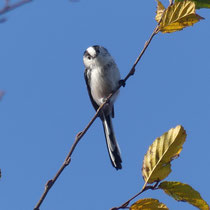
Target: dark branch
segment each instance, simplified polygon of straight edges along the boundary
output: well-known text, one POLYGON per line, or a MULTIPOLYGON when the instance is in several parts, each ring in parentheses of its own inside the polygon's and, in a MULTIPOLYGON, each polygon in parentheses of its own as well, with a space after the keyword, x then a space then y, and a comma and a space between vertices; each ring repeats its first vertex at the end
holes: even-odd
POLYGON ((145 191, 149 190, 149 189, 153 190, 157 189, 157 186, 159 182, 157 182, 153 185, 147 186, 144 185, 141 191, 135 195, 127 201, 120 206, 118 207, 111 208, 110 210, 115 210, 124 209, 128 208, 128 206, 130 202, 131 201, 141 194, 145 191))
POLYGON ((32 2, 32 0, 23 0, 15 3, 11 5, 9 5, 9 0, 6 0, 5 2, 5 6, 1 9, 0 10, 0 15, 2 15, 14 9, 16 9, 16 8, 21 6, 27 3, 32 2))

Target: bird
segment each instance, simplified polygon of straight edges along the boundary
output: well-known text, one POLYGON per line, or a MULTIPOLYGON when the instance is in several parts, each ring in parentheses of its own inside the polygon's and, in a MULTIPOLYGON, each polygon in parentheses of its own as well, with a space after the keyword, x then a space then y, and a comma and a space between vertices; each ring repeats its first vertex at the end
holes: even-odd
MULTIPOLYGON (((120 82, 122 82, 119 70, 113 58, 110 54, 107 49, 102 46, 98 45, 94 45, 87 48, 84 53, 83 58, 85 69, 84 75, 89 97, 94 108, 96 110, 105 102, 107 97, 115 90, 119 87, 120 82)), ((112 122, 112 118, 114 118, 114 103, 116 99, 119 94, 119 88, 113 95, 107 104, 101 109, 99 116, 102 122, 108 151, 111 162, 114 168, 118 169, 122 169, 122 162, 120 149, 116 139, 114 131, 112 122)))

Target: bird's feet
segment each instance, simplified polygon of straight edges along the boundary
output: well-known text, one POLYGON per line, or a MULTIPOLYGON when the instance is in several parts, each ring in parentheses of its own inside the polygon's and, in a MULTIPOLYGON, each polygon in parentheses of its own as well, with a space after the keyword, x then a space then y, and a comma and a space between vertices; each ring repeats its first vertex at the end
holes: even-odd
POLYGON ((120 80, 119 83, 119 85, 125 87, 126 83, 125 80, 120 80))

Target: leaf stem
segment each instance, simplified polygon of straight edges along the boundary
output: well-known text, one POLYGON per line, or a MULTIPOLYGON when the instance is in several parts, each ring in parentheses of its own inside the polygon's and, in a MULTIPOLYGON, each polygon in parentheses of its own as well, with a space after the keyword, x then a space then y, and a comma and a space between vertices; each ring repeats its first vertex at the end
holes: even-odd
POLYGON ((128 208, 128 206, 130 202, 131 201, 141 194, 145 191, 146 191, 150 189, 154 190, 154 188, 155 190, 159 182, 156 182, 154 185, 146 186, 147 185, 146 181, 145 183, 140 192, 139 192, 135 195, 132 197, 127 201, 120 206, 118 207, 111 208, 110 210, 116 210, 128 208))

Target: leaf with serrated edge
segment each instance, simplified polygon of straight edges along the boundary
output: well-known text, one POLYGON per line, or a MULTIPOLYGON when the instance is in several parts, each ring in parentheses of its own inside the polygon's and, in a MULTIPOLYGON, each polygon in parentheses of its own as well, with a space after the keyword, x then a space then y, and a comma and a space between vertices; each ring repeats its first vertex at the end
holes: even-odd
POLYGON ((178 157, 186 138, 186 133, 184 129, 181 125, 179 125, 174 128, 171 129, 160 137, 155 140, 149 148, 145 156, 144 157, 142 169, 142 174, 145 181, 145 184, 150 183, 152 183, 156 181, 160 181, 164 179, 170 174, 171 170, 171 163, 170 163, 174 158, 178 157))
MULTIPOLYGON (((191 26, 199 21, 204 18, 200 16, 195 13, 195 3, 191 1, 183 1, 181 2, 177 2, 167 8, 162 16, 162 21, 161 21, 159 26, 159 30, 164 33, 170 33, 181 30, 186 27, 191 26)), ((157 9, 157 11, 156 19, 158 23, 157 15, 160 20, 160 11, 159 13, 157 9)))
POLYGON ((159 188, 163 190, 164 190, 164 192, 178 201, 184 201, 189 203, 197 207, 202 210, 209 210, 209 207, 207 203, 202 198, 199 193, 190 186, 191 185, 181 183, 179 182, 170 182, 164 181, 166 182, 162 182, 158 187, 159 188))
MULTIPOLYGON (((196 8, 197 9, 206 8, 210 8, 210 0, 190 0, 194 2, 195 2, 196 8)), ((180 2, 185 0, 175 0, 175 2, 180 2)))
POLYGON ((165 9, 165 8, 162 3, 158 0, 157 1, 157 6, 156 17, 155 18, 157 22, 159 22, 165 9))
POLYGON ((168 210, 167 206, 165 204, 161 203, 156 199, 150 198, 147 198, 139 200, 133 204, 130 208, 130 210, 150 210, 148 209, 157 210, 168 210))

